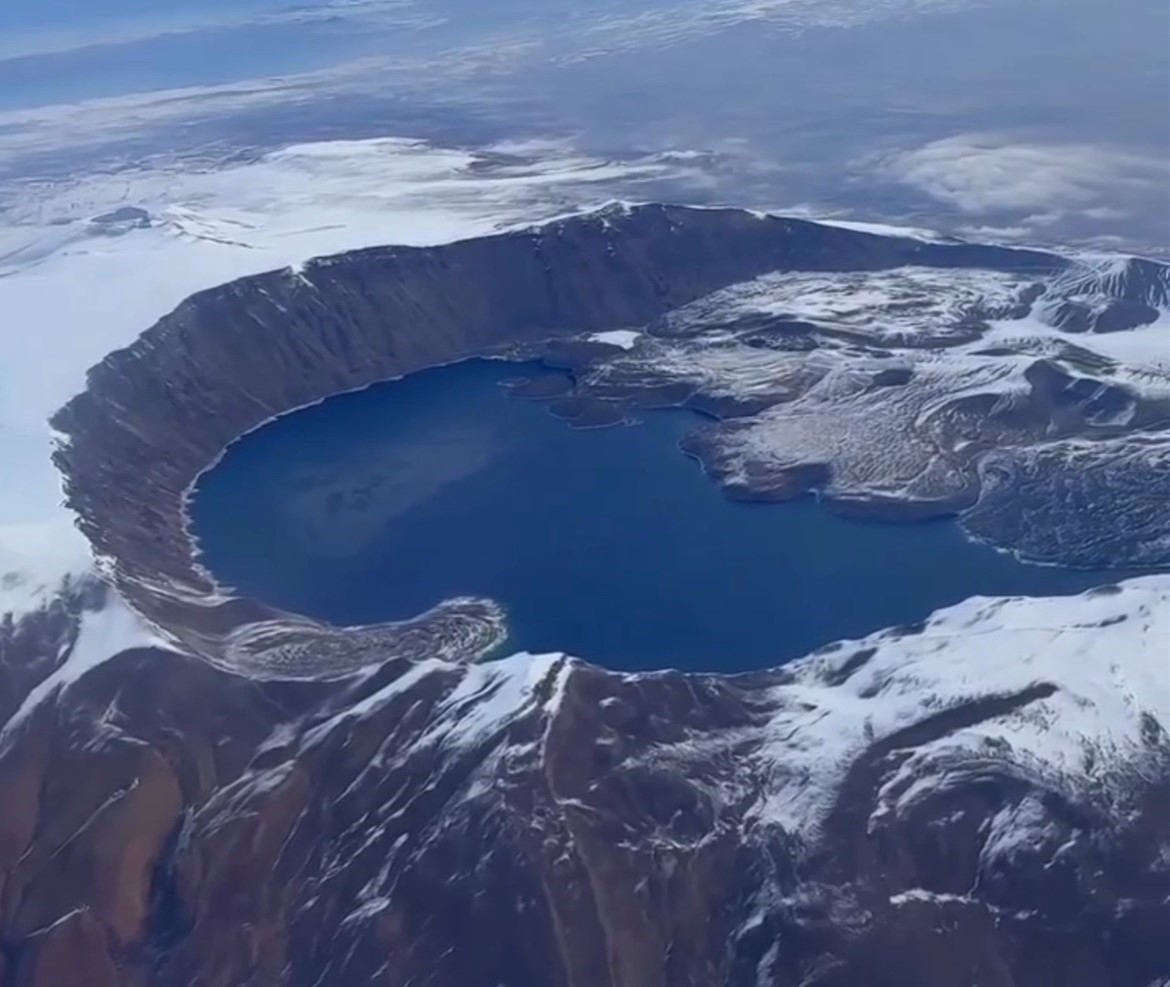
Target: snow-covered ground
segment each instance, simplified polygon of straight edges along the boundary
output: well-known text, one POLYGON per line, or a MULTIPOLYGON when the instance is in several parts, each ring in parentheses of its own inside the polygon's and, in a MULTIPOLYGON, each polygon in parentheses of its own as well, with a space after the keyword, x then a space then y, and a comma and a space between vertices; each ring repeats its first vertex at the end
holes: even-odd
MULTIPOLYGON (((702 331, 712 324, 757 315, 809 320, 830 329, 841 329, 878 344, 921 346, 923 341, 960 342, 964 333, 963 318, 975 312, 1009 309, 1035 277, 976 269, 954 270, 910 266, 888 271, 770 274, 714 293, 675 311, 665 322, 670 331, 686 334, 702 331)), ((964 349, 975 352, 1006 343, 1048 341, 1079 347, 1118 365, 1126 373, 1155 374, 1170 382, 1170 311, 1163 309, 1157 322, 1127 331, 1089 334, 1064 331, 1044 322, 1042 302, 1026 317, 990 318, 991 330, 964 349)), ((1093 259, 1101 268, 1097 271, 1087 259, 1084 270, 1107 282, 1110 267, 1126 264, 1123 256, 1104 261, 1093 259)))
POLYGON ((1008 697, 1045 683, 1056 687, 1053 694, 975 724, 944 732, 940 739, 917 747, 879 794, 879 811, 900 811, 925 793, 914 785, 919 778, 938 785, 949 759, 959 755, 964 765, 985 757, 1067 790, 1080 791, 1088 780, 1106 800, 1132 790, 1129 774, 1157 751, 1150 723, 1161 724, 1163 746, 1170 730, 1170 579, 1152 576, 1071 598, 974 598, 933 614, 919 634, 880 633, 843 645, 830 656, 795 663, 796 682, 775 689, 782 708, 768 728, 772 740, 758 755, 772 766, 776 787, 758 807, 759 816, 798 831, 815 831, 841 778, 858 754, 877 741, 946 710, 986 698, 1008 697), (852 658, 862 664, 838 685, 843 669, 852 658))
MULTIPOLYGON (((1101 311, 1125 275, 1141 269, 1142 262, 1119 256, 1074 255, 1070 271, 1040 280, 1029 274, 909 266, 879 271, 773 273, 722 289, 670 313, 647 342, 591 371, 591 383, 603 388, 631 380, 685 382, 709 396, 745 401, 763 398, 776 402, 760 414, 730 422, 720 433, 721 469, 741 482, 761 468, 772 470, 796 462, 832 463, 833 479, 826 492, 838 496, 908 499, 953 496, 968 481, 940 451, 941 441, 968 442, 962 435, 940 436, 939 422, 967 397, 1008 403, 1025 400, 1032 387, 1026 373, 1038 359, 1050 358, 1104 387, 1116 385, 1153 402, 1170 401, 1170 314, 1163 287, 1152 287, 1149 302, 1160 314, 1150 324, 1115 332, 1074 332, 1058 326, 1055 314, 1066 302, 1101 311), (761 345, 752 328, 771 319, 812 323, 818 330, 820 344, 813 348, 761 345), (908 386, 873 389, 870 381, 884 371, 913 376, 908 386)), ((1124 424, 1136 409, 1133 401, 1109 412, 1113 424, 1124 424)), ((1153 431, 1150 442, 1165 447, 1166 433, 1153 431)))

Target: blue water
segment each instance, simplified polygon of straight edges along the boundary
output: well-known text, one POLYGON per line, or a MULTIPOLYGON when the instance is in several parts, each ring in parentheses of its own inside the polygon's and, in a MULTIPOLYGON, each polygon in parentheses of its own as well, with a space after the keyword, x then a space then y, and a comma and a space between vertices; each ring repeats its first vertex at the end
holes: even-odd
POLYGON ((197 488, 192 511, 205 562, 221 580, 274 605, 346 625, 406 618, 454 595, 488 595, 508 608, 512 649, 565 650, 617 669, 669 667, 729 671, 777 664, 829 642, 923 619, 933 610, 976 594, 1066 594, 1117 577, 1024 564, 966 539, 953 521, 895 525, 838 518, 811 500, 779 505, 730 502, 676 446, 680 435, 705 423, 689 411, 650 412, 636 426, 575 430, 551 416, 541 403, 508 396, 501 383, 540 368, 474 360, 370 388, 279 419, 236 443, 197 488))

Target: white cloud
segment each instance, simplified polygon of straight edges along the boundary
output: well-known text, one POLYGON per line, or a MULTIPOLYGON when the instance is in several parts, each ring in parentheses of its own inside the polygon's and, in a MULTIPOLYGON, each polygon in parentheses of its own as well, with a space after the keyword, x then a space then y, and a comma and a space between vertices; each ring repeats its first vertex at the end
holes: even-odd
MULTIPOLYGON (((947 13, 970 5, 973 0, 680 0, 651 4, 636 13, 618 12, 620 4, 600 4, 584 10, 569 0, 522 6, 526 12, 503 25, 435 16, 432 6, 410 0, 335 0, 310 7, 302 3, 274 13, 192 21, 119 25, 103 34, 42 39, 0 38, 0 56, 48 54, 99 45, 146 43, 166 35, 215 27, 220 29, 335 21, 351 34, 364 31, 387 39, 387 45, 364 57, 344 57, 316 68, 252 77, 241 67, 241 75, 218 83, 129 92, 46 106, 36 105, 0 111, 0 171, 16 172, 26 155, 83 151, 90 146, 131 139, 137 142, 169 125, 203 124, 210 120, 277 107, 324 105, 329 98, 341 96, 393 97, 426 105, 439 92, 450 92, 486 77, 510 76, 522 81, 525 71, 546 72, 548 64, 563 64, 639 51, 659 51, 745 24, 791 37, 811 28, 843 28, 931 13, 947 13)), ((477 87, 471 87, 472 99, 483 98, 477 87)), ((169 149, 164 138, 158 149, 169 149)))
POLYGON ((986 241, 998 241, 1024 239, 1034 234, 1034 230, 1026 225, 1008 225, 1002 226, 987 224, 975 224, 959 227, 955 232, 971 239, 986 241))
POLYGON ((1043 143, 1017 139, 1005 134, 969 133, 934 141, 919 148, 884 157, 877 165, 882 175, 918 189, 971 215, 1018 211, 1059 215, 1074 209, 1091 218, 1107 219, 1126 214, 1116 204, 1166 188, 1167 167, 1164 159, 1128 150, 1083 143, 1043 143))
POLYGON ((971 0, 813 0, 693 0, 650 9, 599 18, 582 36, 580 43, 558 59, 565 62, 579 61, 631 50, 669 47, 745 23, 757 24, 771 30, 795 33, 818 27, 839 28, 854 27, 882 20, 958 10, 971 5, 971 0))

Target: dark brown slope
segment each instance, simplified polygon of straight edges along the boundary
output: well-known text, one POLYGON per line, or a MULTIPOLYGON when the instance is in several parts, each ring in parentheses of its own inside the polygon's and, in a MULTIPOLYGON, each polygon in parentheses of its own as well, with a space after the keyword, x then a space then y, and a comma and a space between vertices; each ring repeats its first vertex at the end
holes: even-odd
POLYGON ((782 671, 730 679, 670 674, 630 678, 551 658, 538 671, 393 661, 359 678, 329 683, 257 683, 167 651, 144 649, 121 654, 11 725, 0 740, 0 979, 4 987, 367 987, 774 987, 872 985, 879 987, 1146 987, 1169 974, 1170 804, 1164 773, 1140 780, 1127 813, 1105 813, 1088 798, 1070 800, 1006 759, 974 759, 917 779, 926 794, 904 812, 875 812, 879 792, 909 753, 950 732, 1042 701, 1054 684, 951 708, 876 742, 856 759, 820 835, 791 833, 752 810, 769 783, 759 750, 772 742, 767 720, 789 697, 782 671), (992 829, 1015 817, 1028 820, 1007 866, 992 850, 992 829))

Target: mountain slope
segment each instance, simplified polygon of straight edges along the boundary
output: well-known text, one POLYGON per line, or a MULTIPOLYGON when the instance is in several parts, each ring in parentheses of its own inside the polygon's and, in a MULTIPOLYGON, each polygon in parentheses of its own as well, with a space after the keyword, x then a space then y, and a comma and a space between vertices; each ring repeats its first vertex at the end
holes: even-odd
POLYGON ((0 928, 13 983, 36 985, 486 984, 709 985, 888 984, 892 985, 1147 984, 1166 975, 1170 753, 1164 644, 1170 628, 1170 586, 1158 576, 1064 600, 972 600, 912 627, 840 644, 778 671, 733 677, 611 673, 560 655, 519 655, 487 665, 399 661, 335 682, 255 682, 166 650, 133 647, 42 698, 0 734, 0 796, 8 807, 0 832, 0 928))

